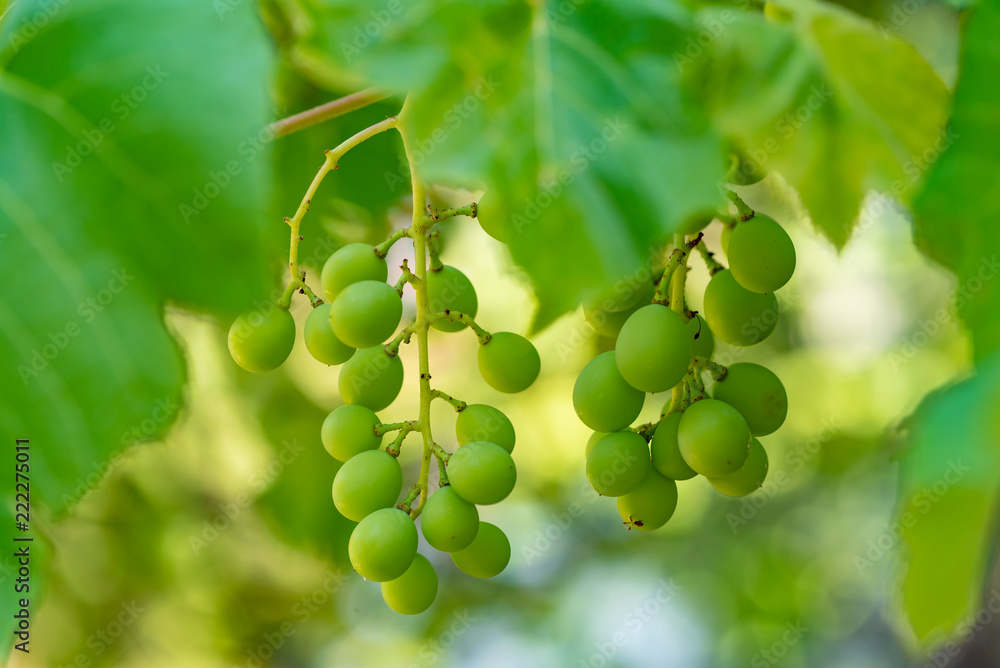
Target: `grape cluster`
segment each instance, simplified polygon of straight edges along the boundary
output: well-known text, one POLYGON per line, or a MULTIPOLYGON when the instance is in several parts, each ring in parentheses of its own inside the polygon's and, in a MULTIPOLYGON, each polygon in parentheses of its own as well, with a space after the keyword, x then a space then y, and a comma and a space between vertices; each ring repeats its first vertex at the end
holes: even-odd
MULTIPOLYGON (((326 303, 316 297, 304 328, 304 344, 315 359, 327 365, 341 365, 338 382, 343 405, 330 412, 321 426, 321 440, 328 453, 341 463, 332 486, 333 503, 343 516, 356 523, 347 548, 353 568, 366 579, 381 583, 382 596, 391 609, 403 614, 417 614, 426 610, 437 596, 438 578, 428 558, 418 553, 417 518, 428 545, 450 555, 456 566, 469 575, 485 579, 503 572, 511 555, 510 543, 500 527, 480 520, 478 506, 496 504, 509 496, 516 482, 516 468, 511 455, 516 440, 513 424, 499 409, 483 404, 471 405, 431 387, 427 363, 427 336, 429 329, 450 333, 471 329, 479 339, 478 366, 483 379, 498 392, 517 393, 530 387, 540 372, 538 350, 524 337, 512 332, 487 332, 474 321, 479 304, 472 282, 457 268, 441 264, 437 256, 435 223, 446 216, 478 214, 475 205, 441 212, 432 209, 378 246, 361 243, 347 244, 331 255, 322 269, 321 284, 326 303), (405 374, 398 350, 415 335, 420 345, 420 418, 386 425, 377 415, 399 396, 405 374), (433 440, 429 409, 432 398, 446 401, 459 412, 456 428, 457 449, 450 453, 433 440), (419 478, 403 499, 403 471, 397 459, 407 435, 419 433, 425 446, 419 478), (413 239, 416 271, 411 273, 407 260, 401 265, 402 275, 395 285, 389 284, 386 254, 394 242, 405 237, 413 239), (416 292, 417 316, 414 322, 400 329, 403 312, 402 295, 407 284, 416 292), (439 461, 439 488, 429 493, 429 467, 433 457, 439 461), (383 444, 385 435, 396 432, 390 443, 383 444)), ((229 345, 234 360, 245 369, 259 372, 274 369, 287 358, 295 339, 295 325, 287 309, 279 305, 264 316, 257 313, 241 315, 230 330, 229 345)))
POLYGON ((731 266, 726 270, 704 246, 702 229, 710 219, 676 236, 669 259, 659 272, 647 272, 634 281, 623 281, 584 305, 585 317, 597 333, 613 340, 613 348, 594 357, 580 372, 573 391, 574 408, 582 422, 595 432, 587 443, 586 473, 592 487, 601 495, 617 498, 618 511, 626 527, 649 532, 665 525, 675 511, 678 498, 677 482, 702 474, 718 492, 731 496, 746 496, 762 486, 768 471, 768 457, 758 438, 779 429, 787 414, 787 394, 777 375, 759 364, 740 362, 725 367, 712 361, 716 338, 735 347, 757 344, 773 332, 779 315, 774 292, 789 280, 795 268, 795 248, 780 224, 765 216, 756 215, 738 200, 741 217, 723 216, 722 245, 731 266), (688 256, 698 248, 713 275, 704 294, 704 317, 687 309, 684 295, 688 256), (673 390, 658 422, 632 427, 644 405, 646 394, 673 390), (703 377, 706 373, 715 381, 709 394, 703 377))

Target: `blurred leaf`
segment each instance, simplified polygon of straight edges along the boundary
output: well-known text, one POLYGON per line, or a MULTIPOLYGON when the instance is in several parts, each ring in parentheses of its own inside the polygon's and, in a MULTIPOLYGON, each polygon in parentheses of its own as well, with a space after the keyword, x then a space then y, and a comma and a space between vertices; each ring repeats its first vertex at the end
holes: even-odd
MULTIPOLYGON (((0 411, 5 431, 38 443, 32 462, 33 500, 57 511, 72 503, 114 452, 133 441, 154 439, 166 430, 179 410, 184 373, 181 355, 163 320, 164 302, 171 301, 196 309, 232 313, 267 295, 263 230, 271 206, 266 160, 256 160, 266 150, 256 140, 269 115, 266 88, 270 60, 265 38, 248 7, 219 16, 210 4, 188 0, 176 2, 78 0, 60 5, 26 0, 13 7, 3 21, 0 84, 0 249, 4 257, 0 271, 0 381, 6 389, 0 411), (45 15, 44 27, 28 30, 29 22, 45 15)), ((287 233, 276 226, 278 244, 287 233)))
POLYGON ((734 139, 756 169, 778 170, 797 189, 815 224, 839 247, 847 242, 866 192, 876 188, 906 201, 928 164, 925 153, 941 140, 948 96, 945 85, 911 45, 890 34, 883 35, 874 24, 840 8, 813 2, 797 3, 793 22, 774 26, 757 13, 707 10, 699 14, 700 24, 722 26, 710 47, 709 56, 691 58, 704 96, 714 110, 719 127, 734 139))
POLYGON ((721 200, 716 186, 723 172, 718 139, 705 126, 703 115, 686 102, 676 69, 663 66, 690 38, 691 18, 678 2, 655 6, 632 0, 624 3, 595 2, 578 5, 506 3, 423 3, 335 2, 312 8, 300 50, 324 57, 334 72, 363 73, 367 81, 410 91, 416 162, 423 179, 468 187, 485 186, 492 201, 490 211, 505 231, 515 261, 526 269, 541 303, 534 327, 541 328, 577 304, 583 291, 625 276, 647 262, 650 251, 686 220, 713 210, 721 200))
POLYGON ((995 38, 1000 27, 1000 8, 994 3, 985 3, 972 16, 965 29, 960 77, 956 91, 950 128, 954 141, 931 171, 924 189, 915 203, 915 231, 917 243, 926 254, 955 273, 960 281, 953 304, 971 330, 976 360, 982 360, 1000 347, 1000 288, 995 280, 1000 269, 996 254, 1000 247, 1000 202, 995 195, 1000 189, 1000 89, 995 85, 1000 63, 1000 42, 995 38))
POLYGON ((922 403, 913 421, 910 448, 902 462, 900 494, 901 512, 894 527, 900 530, 909 552, 902 594, 903 608, 918 638, 924 642, 936 640, 954 632, 958 624, 974 614, 994 534, 993 526, 1000 487, 1000 423, 995 409, 1000 402, 1000 357, 994 355, 975 376, 922 403))

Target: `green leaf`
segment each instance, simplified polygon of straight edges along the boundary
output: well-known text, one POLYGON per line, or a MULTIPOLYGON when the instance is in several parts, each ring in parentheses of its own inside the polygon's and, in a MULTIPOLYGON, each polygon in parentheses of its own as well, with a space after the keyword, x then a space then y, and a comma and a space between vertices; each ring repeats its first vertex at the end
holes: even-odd
POLYGON ((367 81, 409 91, 417 166, 423 180, 487 189, 494 215, 502 222, 513 257, 527 272, 540 301, 536 330, 576 305, 584 292, 637 271, 680 224, 714 209, 722 202, 717 185, 723 172, 719 139, 706 126, 703 115, 685 99, 676 69, 662 66, 692 36, 690 16, 679 3, 593 2, 571 7, 556 4, 441 2, 420 5, 338 2, 310 8, 313 30, 303 34, 299 51, 325 56, 333 72, 363 72, 367 81))
POLYGON ((908 556, 901 605, 918 639, 928 643, 962 631, 960 624, 976 612, 989 558, 1000 485, 1000 425, 995 412, 1000 400, 1000 358, 996 355, 984 364, 976 376, 925 400, 912 419, 910 447, 901 464, 900 514, 893 528, 901 529, 908 556))
POLYGON ((277 251, 287 244, 287 229, 272 217, 266 149, 260 135, 269 115, 267 87, 271 58, 266 40, 249 7, 221 16, 208 4, 191 0, 177 2, 77 0, 59 6, 39 29, 28 22, 44 14, 45 2, 19 1, 3 19, 0 60, 0 248, 4 259, 0 267, 0 383, 7 389, 0 404, 3 432, 37 443, 32 469, 33 501, 57 512, 73 502, 101 472, 114 452, 133 441, 157 438, 178 414, 185 377, 181 353, 163 322, 165 303, 231 315, 268 296, 265 228, 277 251))
POLYGON ((953 142, 930 172, 925 186, 915 203, 915 232, 917 243, 926 254, 955 273, 959 281, 953 304, 971 331, 976 360, 981 360, 1000 348, 1000 288, 995 280, 1000 269, 996 253, 1000 248, 1000 201, 995 194, 1000 191, 1000 92, 996 85, 996 74, 1000 67, 1000 43, 995 39, 1000 27, 1000 10, 995 3, 984 3, 972 16, 965 27, 959 81, 955 95, 950 131, 953 142))
POLYGON ((793 22, 774 26, 758 14, 725 10, 706 10, 699 14, 700 24, 722 26, 706 54, 691 56, 688 62, 719 125, 756 169, 777 170, 798 190, 815 224, 839 247, 847 241, 858 217, 860 204, 869 189, 878 189, 906 201, 917 185, 927 164, 926 152, 941 140, 948 97, 946 86, 912 46, 893 35, 884 35, 874 24, 843 9, 820 3, 797 3, 793 22))

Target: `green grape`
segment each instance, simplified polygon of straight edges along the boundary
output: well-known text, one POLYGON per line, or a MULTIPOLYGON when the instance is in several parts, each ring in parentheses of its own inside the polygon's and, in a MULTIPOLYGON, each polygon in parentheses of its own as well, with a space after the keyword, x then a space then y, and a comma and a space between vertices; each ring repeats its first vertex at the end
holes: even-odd
POLYGON ((641 284, 639 291, 639 297, 631 307, 624 310, 612 310, 613 302, 607 301, 595 300, 584 304, 584 315, 589 325, 600 335, 613 338, 617 336, 624 324, 633 313, 651 302, 655 293, 655 286, 650 279, 641 284))
POLYGON ((398 356, 392 356, 387 353, 384 346, 378 346, 359 349, 341 368, 338 383, 340 395, 346 403, 365 406, 374 411, 382 410, 393 402, 400 392, 404 376, 403 366, 398 356))
POLYGON ((507 243, 509 235, 506 217, 499 208, 503 200, 489 189, 480 199, 477 205, 477 218, 483 230, 491 237, 503 243, 507 243))
POLYGON ((704 309, 705 317, 713 333, 718 339, 735 346, 749 346, 761 342, 772 333, 778 320, 779 313, 777 300, 773 294, 762 294, 749 291, 738 284, 730 271, 722 270, 714 275, 706 288, 704 298, 704 309))
POLYGON ((713 397, 734 407, 745 419, 753 435, 762 436, 770 434, 777 430, 783 423, 787 414, 788 406, 787 394, 781 382, 773 372, 763 366, 751 363, 737 363, 729 366, 725 378, 721 381, 716 381, 713 392, 713 397))
POLYGON ((715 214, 711 212, 706 212, 692 215, 683 222, 676 230, 677 233, 686 236, 690 236, 695 235, 709 225, 715 219, 715 214))
POLYGON ((475 441, 486 441, 496 444, 509 453, 513 450, 515 443, 515 430, 509 419, 499 410, 491 406, 480 404, 471 404, 459 413, 456 424, 456 433, 459 444, 463 445, 475 441))
POLYGON ((681 455, 677 439, 678 429, 682 413, 676 412, 665 416, 656 428, 650 443, 652 465, 654 469, 667 478, 680 481, 689 479, 698 474, 688 466, 681 455))
POLYGON ((450 485, 440 488, 428 498, 421 515, 421 527, 424 537, 431 546, 442 552, 452 552, 466 548, 473 542, 479 527, 479 515, 476 506, 462 498, 450 485))
POLYGON ((642 531, 650 531, 660 528, 667 523, 675 511, 678 498, 676 481, 662 475, 654 469, 650 469, 641 483, 630 492, 617 498, 618 511, 627 526, 642 531))
POLYGON ((685 376, 690 361, 692 346, 692 339, 682 318, 668 307, 660 304, 650 304, 636 311, 627 321, 619 334, 615 349, 617 365, 622 376, 630 385, 639 390, 652 393, 668 390, 678 383, 685 376))
POLYGON ((727 256, 730 263, 730 270, 738 283, 748 290, 759 293, 771 293, 785 285, 792 275, 796 264, 796 258, 794 246, 788 235, 780 225, 769 217, 758 215, 745 222, 738 224, 732 233, 728 245, 727 256))
POLYGON ((251 311, 238 316, 229 328, 228 345, 232 357, 237 364, 247 371, 256 372, 267 372, 275 369, 285 361, 293 348, 295 337, 295 324, 293 318, 287 309, 274 306, 269 312, 251 311))
POLYGON ((634 310, 639 306, 647 304, 652 300, 655 289, 651 277, 644 272, 639 277, 627 276, 619 280, 592 298, 588 303, 601 310, 612 313, 634 310))
POLYGON ((540 371, 540 357, 533 344, 525 338, 517 334, 509 332, 498 332, 493 334, 487 343, 480 346, 478 354, 478 364, 482 377, 493 388, 501 392, 510 393, 520 392, 528 388, 538 376, 540 371))
POLYGON ((394 287, 383 282, 371 281, 361 281, 352 284, 343 289, 331 305, 330 318, 332 329, 338 338, 347 344, 357 348, 372 347, 384 342, 391 337, 399 323, 402 315, 402 300, 394 287))
POLYGON ((328 453, 340 462, 345 462, 361 452, 380 449, 382 438, 374 432, 381 423, 377 415, 370 409, 360 405, 345 405, 337 408, 326 417, 321 428, 321 440, 328 453))
POLYGON ((636 488, 642 481, 650 468, 650 451, 644 438, 635 432, 623 431, 607 435, 596 443, 587 458, 586 467, 587 476, 593 488, 601 495, 612 497, 624 495, 636 488))
POLYGON ((608 351, 593 358, 581 371, 576 381, 573 392, 573 402, 575 410, 583 423, 595 431, 614 432, 629 427, 639 414, 643 406, 645 394, 627 383, 619 372, 614 351, 608 351))
POLYGON ((511 555, 510 543, 503 531, 493 524, 481 521, 476 536, 472 543, 465 549, 451 553, 452 559, 458 568, 467 574, 479 578, 491 578, 502 572, 508 563, 511 555))
POLYGON ((604 437, 608 435, 608 433, 602 432, 593 432, 587 441, 585 449, 585 456, 589 457, 590 454, 597 442, 604 437))
POLYGON ((438 586, 438 580, 435 570, 427 558, 418 553, 414 558, 408 569, 399 577, 381 584, 381 590, 384 601, 391 609, 400 614, 411 615, 419 614, 428 609, 436 597, 438 586))
POLYGON ((338 511, 347 519, 357 522, 377 510, 394 506, 400 495, 402 487, 402 471, 396 458, 381 450, 369 450, 356 455, 343 464, 335 476, 332 490, 334 503, 338 511))
POLYGON ((412 563, 416 554, 418 539, 416 527, 407 513, 397 508, 385 508, 373 512, 367 516, 356 526, 349 539, 348 550, 350 560, 355 571, 368 580, 382 582, 393 580, 403 575, 412 563))
POLYGON ((516 481, 516 470, 514 462, 508 453, 498 445, 484 441, 477 441, 463 445, 452 454, 446 467, 449 480, 456 493, 467 501, 479 505, 488 505, 498 503, 507 497, 513 489, 516 481))
POLYGON ((327 365, 339 365, 347 361, 355 353, 355 348, 348 346, 337 338, 332 329, 330 318, 330 304, 323 303, 313 309, 307 318, 304 328, 304 339, 307 349, 316 360, 327 365))
POLYGON ((721 401, 706 399, 694 403, 683 412, 678 427, 677 439, 680 452, 684 460, 691 469, 707 477, 717 477, 737 471, 747 459, 751 436, 745 420, 733 407, 721 401))
POLYGON ((687 326, 689 332, 692 338, 692 355, 709 359, 711 358, 714 352, 715 344, 714 336, 706 321, 699 314, 688 321, 687 326))
POLYGON ((385 282, 387 278, 388 272, 386 260, 376 254, 375 247, 364 243, 354 243, 341 247, 326 260, 321 275, 321 285, 327 300, 332 303, 342 290, 353 283, 367 280, 385 282))
POLYGON ((732 224, 727 224, 723 226, 720 236, 720 245, 724 253, 728 256, 728 251, 729 243, 734 227, 732 224))
MULTIPOLYGON (((435 313, 442 313, 446 311, 452 311, 464 314, 474 318, 478 310, 478 299, 473 285, 466 275, 454 267, 446 265, 439 271, 432 271, 427 274, 427 287, 430 310, 435 313)), ((449 332, 458 332, 467 326, 459 321, 439 320, 432 323, 432 327, 440 331, 449 332)))
POLYGON ((749 454, 745 463, 735 472, 721 477, 707 478, 713 487, 720 492, 729 496, 740 497, 751 494, 762 486, 767 474, 769 465, 767 455, 761 443, 756 438, 752 438, 749 454))

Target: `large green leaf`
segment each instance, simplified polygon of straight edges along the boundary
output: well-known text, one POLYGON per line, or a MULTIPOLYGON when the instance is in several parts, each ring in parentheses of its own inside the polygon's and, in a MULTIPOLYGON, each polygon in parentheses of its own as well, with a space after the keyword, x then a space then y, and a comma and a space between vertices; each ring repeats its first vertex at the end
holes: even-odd
POLYGON ((162 318, 165 303, 229 314, 267 296, 269 271, 264 250, 264 229, 273 229, 274 251, 283 248, 288 230, 271 218, 266 149, 257 139, 268 118, 267 82, 271 58, 265 37, 248 6, 221 18, 210 4, 189 0, 175 2, 76 0, 65 4, 19 1, 3 19, 0 58, 0 254, 0 382, 6 389, 0 404, 0 420, 7 435, 31 438, 36 447, 32 471, 35 502, 59 511, 96 483, 113 453, 131 442, 161 435, 179 412, 184 374, 181 355, 162 318))
POLYGON ((298 52, 304 60, 326 59, 332 81, 362 74, 366 81, 409 91, 419 170, 423 179, 487 188, 495 221, 500 221, 514 258, 526 270, 540 300, 539 327, 575 305, 584 291, 634 271, 648 260, 650 247, 663 242, 682 222, 716 208, 720 200, 717 184, 722 174, 721 146, 699 112, 684 99, 678 70, 663 66, 692 34, 691 18, 679 3, 595 2, 582 4, 437 2, 418 5, 344 2, 315 5, 303 2, 298 6, 309 16, 298 52))
POLYGON ((701 24, 723 26, 703 54, 697 51, 684 62, 697 72, 703 95, 715 111, 716 122, 744 153, 748 164, 760 171, 777 170, 799 191, 814 223, 839 247, 847 241, 867 190, 878 189, 906 201, 915 189, 942 138, 948 97, 945 85, 914 47, 855 14, 821 2, 787 2, 795 12, 789 24, 769 24, 760 14, 713 9, 699 13, 701 24))
POLYGON ((1000 249, 1000 200, 995 194, 1000 191, 1000 91, 995 82, 1000 66, 1000 42, 995 38, 1000 27, 1000 10, 996 3, 984 3, 972 16, 965 29, 959 82, 955 94, 950 132, 956 139, 930 172, 926 185, 915 203, 915 231, 918 244, 925 253, 954 272, 959 280, 953 304, 970 329, 977 361, 1000 348, 1000 289, 997 279, 1000 269, 997 254, 1000 249))
POLYGON ((993 355, 976 376, 925 400, 912 420, 910 448, 901 465, 900 514, 895 525, 888 527, 883 538, 893 544, 900 530, 907 552, 906 572, 902 592, 902 607, 917 637, 923 642, 939 640, 961 630, 960 624, 976 614, 992 543, 1000 482, 1000 423, 995 410, 1000 401, 1000 357, 993 355))

